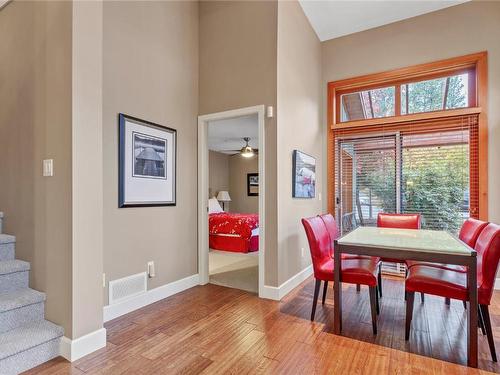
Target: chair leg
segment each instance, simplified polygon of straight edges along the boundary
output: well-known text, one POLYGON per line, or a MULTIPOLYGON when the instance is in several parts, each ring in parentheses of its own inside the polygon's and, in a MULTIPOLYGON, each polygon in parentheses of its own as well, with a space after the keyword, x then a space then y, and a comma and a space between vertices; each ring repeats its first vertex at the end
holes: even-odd
POLYGON ((376 287, 369 287, 370 303, 371 308, 372 324, 373 334, 376 335, 377 333, 377 292, 378 294, 377 289, 376 287))
POLYGON ((446 297, 445 300, 445 304, 449 306, 451 302, 450 298, 446 297))
POLYGON ((409 340, 411 323, 412 319, 413 310, 414 302, 415 292, 407 292, 406 294, 407 298, 406 307, 406 314, 405 335, 405 340, 407 341, 409 340))
POLYGON ((378 276, 378 287, 379 297, 382 298, 382 283, 381 268, 381 264, 379 265, 378 276))
POLYGON ((421 303, 424 303, 424 293, 421 292, 420 294, 421 296, 421 303))
POLYGON ((315 282, 315 288, 314 293, 312 310, 311 315, 311 321, 314 321, 315 314, 316 310, 316 308, 319 292, 320 287, 321 283, 321 280, 316 279, 315 282))
POLYGON ((482 310, 480 307, 478 310, 478 324, 480 328, 483 335, 486 335, 485 325, 484 320, 484 318, 482 314, 482 310))
POLYGON ((491 354, 492 360, 497 363, 497 359, 494 341, 492 330, 490 317, 489 310, 487 305, 479 305, 484 322, 487 335, 488 342, 491 354))
POLYGON ((378 286, 374 287, 376 288, 376 311, 378 316, 380 314, 379 299, 379 294, 378 290, 379 288, 378 286))
POLYGON ((407 301, 406 283, 406 279, 408 275, 408 269, 409 268, 405 267, 405 275, 404 288, 405 286, 404 300, 407 301))
POLYGON ((360 292, 360 288, 361 290, 360 285, 361 284, 356 284, 356 291, 359 292, 360 292))
POLYGON ((327 292, 328 285, 328 281, 324 281, 324 286, 323 291, 322 302, 323 306, 325 303, 327 292))
POLYGON ((467 309, 467 305, 466 301, 463 301, 463 305, 464 309, 467 309))

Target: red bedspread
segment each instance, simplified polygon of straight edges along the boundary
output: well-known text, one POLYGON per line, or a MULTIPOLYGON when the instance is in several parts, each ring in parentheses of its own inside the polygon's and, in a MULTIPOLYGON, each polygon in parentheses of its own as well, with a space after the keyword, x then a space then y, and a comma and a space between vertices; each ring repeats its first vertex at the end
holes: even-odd
POLYGON ((258 214, 251 214, 229 213, 217 213, 209 214, 209 234, 227 234, 238 235, 247 240, 251 237, 252 229, 259 227, 259 218, 258 214))

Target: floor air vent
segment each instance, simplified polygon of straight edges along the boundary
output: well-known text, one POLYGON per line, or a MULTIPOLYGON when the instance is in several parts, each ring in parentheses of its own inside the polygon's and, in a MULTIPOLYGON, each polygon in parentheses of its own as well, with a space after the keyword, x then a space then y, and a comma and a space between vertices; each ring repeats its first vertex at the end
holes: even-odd
POLYGON ((114 304, 137 295, 145 293, 147 290, 147 273, 145 272, 119 279, 115 280, 109 282, 109 305, 114 304))

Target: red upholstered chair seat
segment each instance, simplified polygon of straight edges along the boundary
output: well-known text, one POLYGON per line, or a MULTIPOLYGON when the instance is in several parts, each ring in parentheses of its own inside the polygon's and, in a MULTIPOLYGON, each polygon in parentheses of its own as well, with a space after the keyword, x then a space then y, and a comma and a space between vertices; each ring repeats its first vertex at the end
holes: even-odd
MULTIPOLYGON (((463 272, 458 272, 432 266, 420 265, 415 265, 409 269, 406 284, 406 291, 413 292, 420 292, 464 301, 468 300, 466 282, 467 274, 463 272)), ((489 303, 487 294, 478 289, 478 300, 480 304, 485 304, 489 303)))
MULTIPOLYGON (((341 281, 346 283, 359 284, 371 286, 376 286, 377 284, 378 261, 374 258, 348 258, 342 260, 342 266, 341 281)), ((334 261, 330 259, 319 266, 315 271, 315 278, 328 281, 333 281, 334 261)))
POLYGON ((455 265, 446 264, 442 263, 436 263, 426 262, 407 260, 406 263, 407 267, 410 268, 414 266, 419 265, 431 267, 436 267, 441 269, 459 272, 465 272, 467 271, 465 266, 455 265))

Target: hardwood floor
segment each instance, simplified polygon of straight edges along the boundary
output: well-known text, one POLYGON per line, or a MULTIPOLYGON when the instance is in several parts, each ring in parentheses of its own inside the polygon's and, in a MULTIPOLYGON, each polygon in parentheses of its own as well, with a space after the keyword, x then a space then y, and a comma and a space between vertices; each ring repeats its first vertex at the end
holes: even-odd
MULTIPOLYGON (((462 366, 466 363, 465 312, 460 301, 452 301, 450 306, 446 306, 442 298, 427 296, 423 305, 419 296, 415 299, 415 309, 410 341, 404 341, 404 317, 403 282, 398 279, 383 279, 384 292, 378 324, 378 335, 373 337, 370 316, 368 289, 363 287, 358 294, 354 285, 346 285, 343 295, 344 309, 343 337, 333 335, 333 291, 330 285, 325 306, 319 303, 314 324, 309 320, 314 283, 311 277, 280 302, 258 299, 255 294, 213 285, 199 286, 119 318, 106 324, 108 339, 107 347, 71 364, 60 357, 28 372, 28 374, 283 374, 417 374, 472 374, 492 372, 500 373, 500 365, 493 363, 490 359, 486 336, 479 335, 479 371, 462 366)), ((495 292, 491 306, 492 322, 497 348, 500 348, 500 292, 495 292)))

